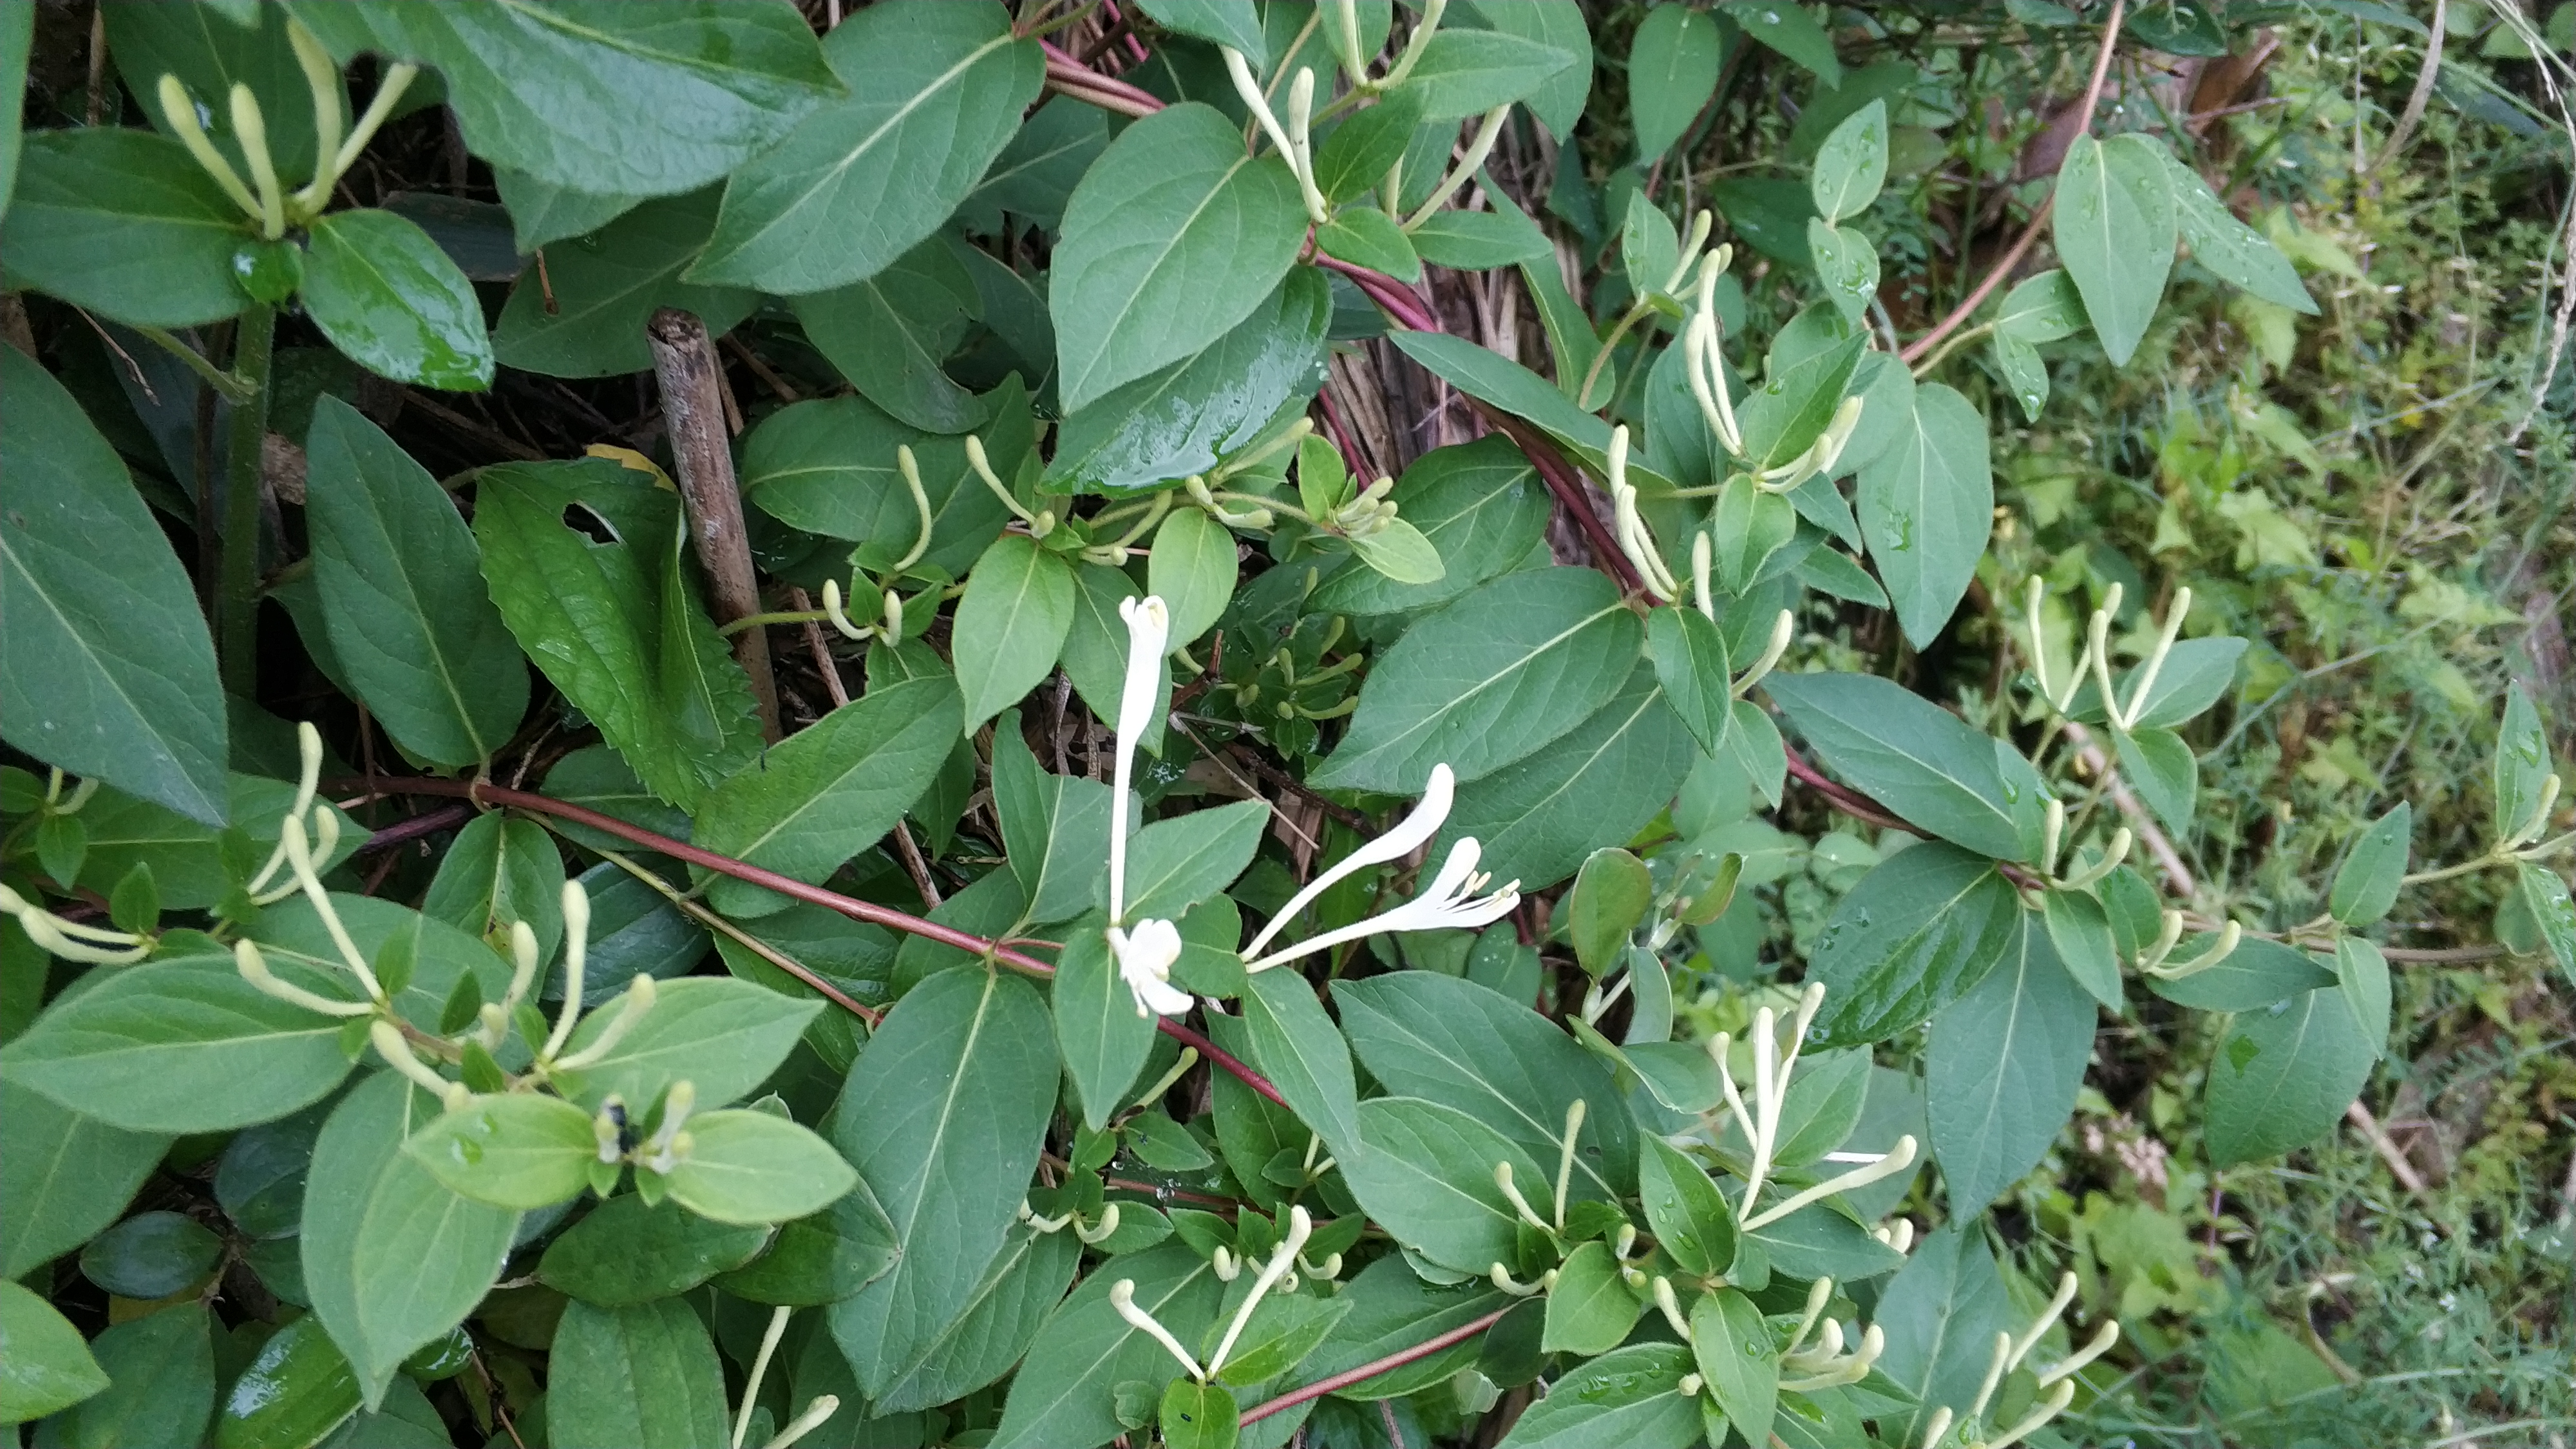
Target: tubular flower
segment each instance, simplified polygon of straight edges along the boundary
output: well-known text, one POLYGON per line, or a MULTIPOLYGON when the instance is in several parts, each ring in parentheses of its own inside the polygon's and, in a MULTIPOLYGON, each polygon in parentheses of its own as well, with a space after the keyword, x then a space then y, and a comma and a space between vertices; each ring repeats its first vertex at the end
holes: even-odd
MULTIPOLYGON (((1517 879, 1490 894, 1479 895, 1491 878, 1476 870, 1481 848, 1473 837, 1458 839, 1434 880, 1410 900, 1380 914, 1300 942, 1261 958, 1247 960, 1247 971, 1258 972, 1343 943, 1381 933, 1441 929, 1478 929, 1506 915, 1520 903, 1517 879)), ((1398 829, 1412 828, 1411 819, 1398 829)))

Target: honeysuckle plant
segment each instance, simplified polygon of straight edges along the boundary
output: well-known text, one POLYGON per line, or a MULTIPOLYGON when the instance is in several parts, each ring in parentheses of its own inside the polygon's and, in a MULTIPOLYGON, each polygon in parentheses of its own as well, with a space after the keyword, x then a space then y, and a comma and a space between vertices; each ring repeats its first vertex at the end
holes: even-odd
POLYGON ((0 5, 0 55, 31 100, 0 169, 0 604, 0 1421, 50 1443, 942 1444, 1867 1446, 1960 1449, 2090 1441, 2135 1418, 2119 1291, 1985 1214, 2045 1161, 2076 1104, 2103 1011, 2195 1063, 2198 1184, 2332 1131, 2392 1036, 2391 960, 2441 959, 2399 899, 2469 881, 2498 902, 2493 946, 2576 968, 2567 811, 2539 707, 2508 695, 2474 854, 2415 869, 2401 804, 2302 897, 2193 869, 2201 761, 2260 719, 2250 611, 2143 556, 2118 570, 2047 558, 1994 487, 1993 424, 2146 340, 2178 248, 2277 322, 2315 308, 2294 266, 2209 184, 2190 136, 2104 100, 2129 11, 1701 4, 877 0, 877 4, 225 1, 100 7, 93 40, 0 5), (1944 80, 2007 52, 2089 90, 2050 204, 1983 279, 1921 264, 1932 217, 2036 204, 1948 199, 1999 153, 1944 80))

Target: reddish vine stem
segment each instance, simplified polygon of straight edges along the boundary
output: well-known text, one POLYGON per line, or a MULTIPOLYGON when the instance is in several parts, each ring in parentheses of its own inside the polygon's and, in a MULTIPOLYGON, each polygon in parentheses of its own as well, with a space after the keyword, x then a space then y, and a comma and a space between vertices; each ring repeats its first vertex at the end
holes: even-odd
POLYGON ((1477 411, 1523 450, 1586 538, 1598 567, 1618 581, 1626 593, 1643 592, 1643 581, 1603 521, 1593 509, 1578 474, 1549 441, 1524 422, 1497 411, 1480 400, 1470 399, 1477 411))
MULTIPOLYGON (((569 821, 849 917, 929 939, 1043 980, 1054 977, 1055 967, 999 943, 888 907, 846 896, 671 838, 587 808, 535 793, 462 780, 404 778, 330 781, 333 793, 361 789, 380 794, 422 795, 461 798, 480 805, 520 809, 569 821)), ((1289 1105, 1270 1082, 1198 1032, 1170 1018, 1156 1018, 1159 1029, 1278 1105, 1289 1105)))
POLYGON ((1415 1361, 1486 1331, 1512 1310, 1508 1306, 1395 1353, 1327 1377, 1242 1411, 1238 1421, 1239 1427, 1247 1427, 1264 1418, 1415 1361))
MULTIPOLYGON (((1925 335, 1899 351, 1900 360, 1911 365, 1961 326, 2021 263, 2052 216, 2054 200, 2054 191, 2043 203, 2011 247, 2000 257, 1975 289, 1925 335)), ((2124 18, 2125 0, 2113 1, 2080 112, 2084 132, 2088 134, 2124 18)))

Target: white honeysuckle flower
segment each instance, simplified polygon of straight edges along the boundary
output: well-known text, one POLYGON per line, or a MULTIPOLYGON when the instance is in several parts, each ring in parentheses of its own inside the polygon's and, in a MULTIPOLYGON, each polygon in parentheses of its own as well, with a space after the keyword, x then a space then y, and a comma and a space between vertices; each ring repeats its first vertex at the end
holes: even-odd
POLYGON ((1123 923, 1129 797, 1136 744, 1149 722, 1160 689, 1162 661, 1169 648, 1170 621, 1167 606, 1157 595, 1123 600, 1119 612, 1127 624, 1130 638, 1126 672, 1115 729, 1115 754, 1109 870, 1110 916, 1113 926, 1123 923))
POLYGON ((1435 764, 1420 801, 1404 819, 1383 834, 1366 843, 1316 877, 1273 916, 1244 952, 1247 958, 1257 957, 1275 936, 1330 886, 1363 868, 1402 859, 1431 840, 1453 806, 1455 783, 1454 773, 1446 763, 1435 764))
POLYGON ((1177 1016, 1186 1013, 1194 1002, 1191 995, 1169 984, 1170 969, 1181 953, 1182 943, 1175 926, 1170 920, 1152 919, 1139 922, 1131 932, 1112 925, 1107 932, 1107 940, 1122 977, 1134 996, 1139 1016, 1177 1016))
POLYGON ((1520 901, 1517 879, 1489 895, 1478 896, 1490 878, 1476 870, 1481 848, 1472 836, 1458 840, 1434 880, 1412 899, 1374 917, 1304 940, 1260 959, 1247 961, 1247 972, 1257 972, 1350 941, 1381 933, 1440 929, 1478 929, 1508 914, 1520 901))

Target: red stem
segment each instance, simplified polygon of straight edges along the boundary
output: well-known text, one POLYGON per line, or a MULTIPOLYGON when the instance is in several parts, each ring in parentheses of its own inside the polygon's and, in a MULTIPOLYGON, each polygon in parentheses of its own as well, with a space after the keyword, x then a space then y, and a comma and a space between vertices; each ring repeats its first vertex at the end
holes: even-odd
MULTIPOLYGON (((939 942, 1040 979, 1053 978, 1054 966, 970 933, 871 902, 849 897, 671 838, 587 808, 535 793, 459 780, 408 778, 330 781, 333 792, 356 789, 382 794, 421 795, 461 798, 480 805, 521 809, 577 823, 669 856, 847 916, 939 942)), ((1169 1018, 1156 1017, 1158 1028, 1282 1107, 1288 1105, 1271 1083, 1197 1032, 1169 1018)))
POLYGON ((1518 1304, 1498 1310, 1425 1341, 1366 1364, 1327 1377, 1244 1410, 1238 1419, 1239 1427, 1247 1427, 1260 1420, 1303 1403, 1402 1366, 1488 1330, 1518 1304))
POLYGON ((1549 441, 1523 420, 1504 414, 1479 400, 1470 399, 1477 411, 1521 448, 1589 542, 1596 565, 1615 578, 1628 593, 1642 592, 1644 585, 1635 568, 1592 507, 1578 474, 1549 441))

